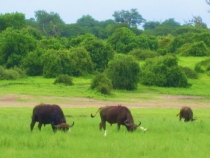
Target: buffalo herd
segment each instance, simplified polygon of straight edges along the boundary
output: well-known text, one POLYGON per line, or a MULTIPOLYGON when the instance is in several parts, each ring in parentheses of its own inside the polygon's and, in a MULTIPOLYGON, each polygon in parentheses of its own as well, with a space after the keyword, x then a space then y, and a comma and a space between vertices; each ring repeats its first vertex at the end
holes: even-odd
MULTIPOLYGON (((58 130, 67 131, 71 130, 69 129, 74 126, 74 121, 70 126, 66 121, 66 119, 64 114, 62 110, 59 105, 53 104, 42 104, 44 103, 37 105, 33 108, 32 114, 32 118, 30 126, 31 131, 33 131, 34 126, 37 121, 38 123, 38 129, 41 130, 42 125, 50 124, 52 128, 52 129, 55 133, 58 130)), ((104 133, 105 136, 106 134, 106 122, 107 122, 111 125, 116 123, 119 131, 121 125, 125 126, 127 130, 127 131, 132 132, 136 130, 139 127, 141 130, 146 131, 147 129, 141 126, 140 128, 141 123, 140 120, 138 124, 135 124, 134 121, 133 117, 130 111, 127 107, 119 105, 117 106, 107 106, 99 108, 94 115, 91 112, 91 117, 94 118, 98 112, 100 113, 101 123, 100 121, 99 127, 100 131, 103 127, 104 133)), ((193 112, 191 108, 189 107, 182 107, 177 115, 178 116, 179 114, 179 121, 183 118, 185 122, 192 121, 196 120, 193 117, 193 112)))

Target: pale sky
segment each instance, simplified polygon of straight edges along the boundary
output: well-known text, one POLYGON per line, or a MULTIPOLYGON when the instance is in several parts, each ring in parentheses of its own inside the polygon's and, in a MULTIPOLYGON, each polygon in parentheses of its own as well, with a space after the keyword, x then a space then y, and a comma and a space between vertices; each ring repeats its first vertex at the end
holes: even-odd
POLYGON ((35 16, 34 12, 38 10, 44 10, 48 12, 53 12, 58 13, 63 21, 68 24, 72 23, 76 23, 76 20, 80 18, 84 15, 88 15, 92 16, 95 20, 102 21, 109 19, 113 19, 113 15, 114 11, 129 10, 133 8, 137 10, 142 17, 148 21, 157 21, 162 22, 170 18, 174 18, 178 23, 182 24, 190 19, 194 16, 199 16, 204 20, 202 21, 208 25, 210 29, 210 13, 208 13, 210 6, 206 4, 205 0, 0 0, 0 13, 3 14, 8 13, 19 12, 25 14, 27 19, 35 16))

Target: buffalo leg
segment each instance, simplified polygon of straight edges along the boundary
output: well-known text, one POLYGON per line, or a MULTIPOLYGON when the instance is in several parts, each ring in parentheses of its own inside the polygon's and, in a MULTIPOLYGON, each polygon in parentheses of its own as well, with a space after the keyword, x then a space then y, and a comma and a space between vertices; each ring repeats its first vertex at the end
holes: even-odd
POLYGON ((32 121, 30 125, 31 131, 33 131, 34 126, 36 122, 33 120, 32 121))
POLYGON ((51 125, 53 132, 56 132, 56 127, 55 129, 54 124, 51 124, 51 125))
POLYGON ((103 121, 99 124, 99 128, 101 131, 102 127, 105 131, 106 129, 106 122, 104 122, 103 121))
POLYGON ((42 123, 39 122, 38 127, 41 132, 42 123))

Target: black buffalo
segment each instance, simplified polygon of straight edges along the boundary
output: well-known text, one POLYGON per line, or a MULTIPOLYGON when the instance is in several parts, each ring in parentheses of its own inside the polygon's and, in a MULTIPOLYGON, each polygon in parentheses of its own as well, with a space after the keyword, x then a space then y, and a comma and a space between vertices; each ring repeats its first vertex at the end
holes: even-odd
POLYGON ((120 129, 120 125, 124 125, 127 129, 127 131, 133 132, 132 131, 136 130, 136 128, 140 126, 141 122, 138 125, 134 124, 134 121, 130 111, 127 107, 119 105, 117 106, 108 106, 99 108, 95 115, 94 115, 91 114, 92 119, 94 117, 99 111, 100 110, 101 123, 99 125, 99 129, 101 130, 103 128, 105 132, 105 136, 106 134, 106 121, 112 125, 112 124, 117 123, 118 129, 118 130, 120 129))
POLYGON ((42 125, 51 124, 53 131, 56 131, 58 129, 64 130, 65 131, 74 125, 74 122, 71 126, 66 123, 66 120, 62 110, 58 105, 52 104, 54 105, 48 104, 38 104, 40 105, 36 105, 33 110, 32 119, 30 126, 31 130, 32 131, 36 122, 39 122, 38 127, 40 131, 42 126, 42 125), (64 123, 66 124, 61 124, 64 123))
POLYGON ((193 117, 193 112, 191 108, 189 107, 183 107, 179 110, 181 111, 176 115, 178 116, 179 114, 179 121, 180 119, 180 122, 183 117, 185 122, 191 121, 194 121, 195 119, 193 117))

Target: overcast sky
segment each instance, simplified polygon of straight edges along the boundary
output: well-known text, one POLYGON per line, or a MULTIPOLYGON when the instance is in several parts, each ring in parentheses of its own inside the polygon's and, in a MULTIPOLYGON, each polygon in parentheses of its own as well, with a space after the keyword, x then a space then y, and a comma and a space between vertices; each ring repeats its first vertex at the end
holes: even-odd
POLYGON ((162 22, 167 19, 172 18, 181 24, 190 19, 194 16, 199 16, 204 20, 202 21, 208 25, 210 29, 210 13, 207 11, 210 10, 210 6, 206 4, 205 0, 0 0, 0 13, 3 14, 8 13, 19 12, 24 13, 27 19, 35 16, 34 12, 38 10, 44 10, 48 12, 54 12, 59 14, 62 20, 66 23, 75 23, 77 19, 81 18, 84 15, 90 15, 95 19, 101 21, 109 19, 113 19, 113 13, 116 11, 135 9, 142 15, 142 17, 148 21, 158 21, 162 22))

